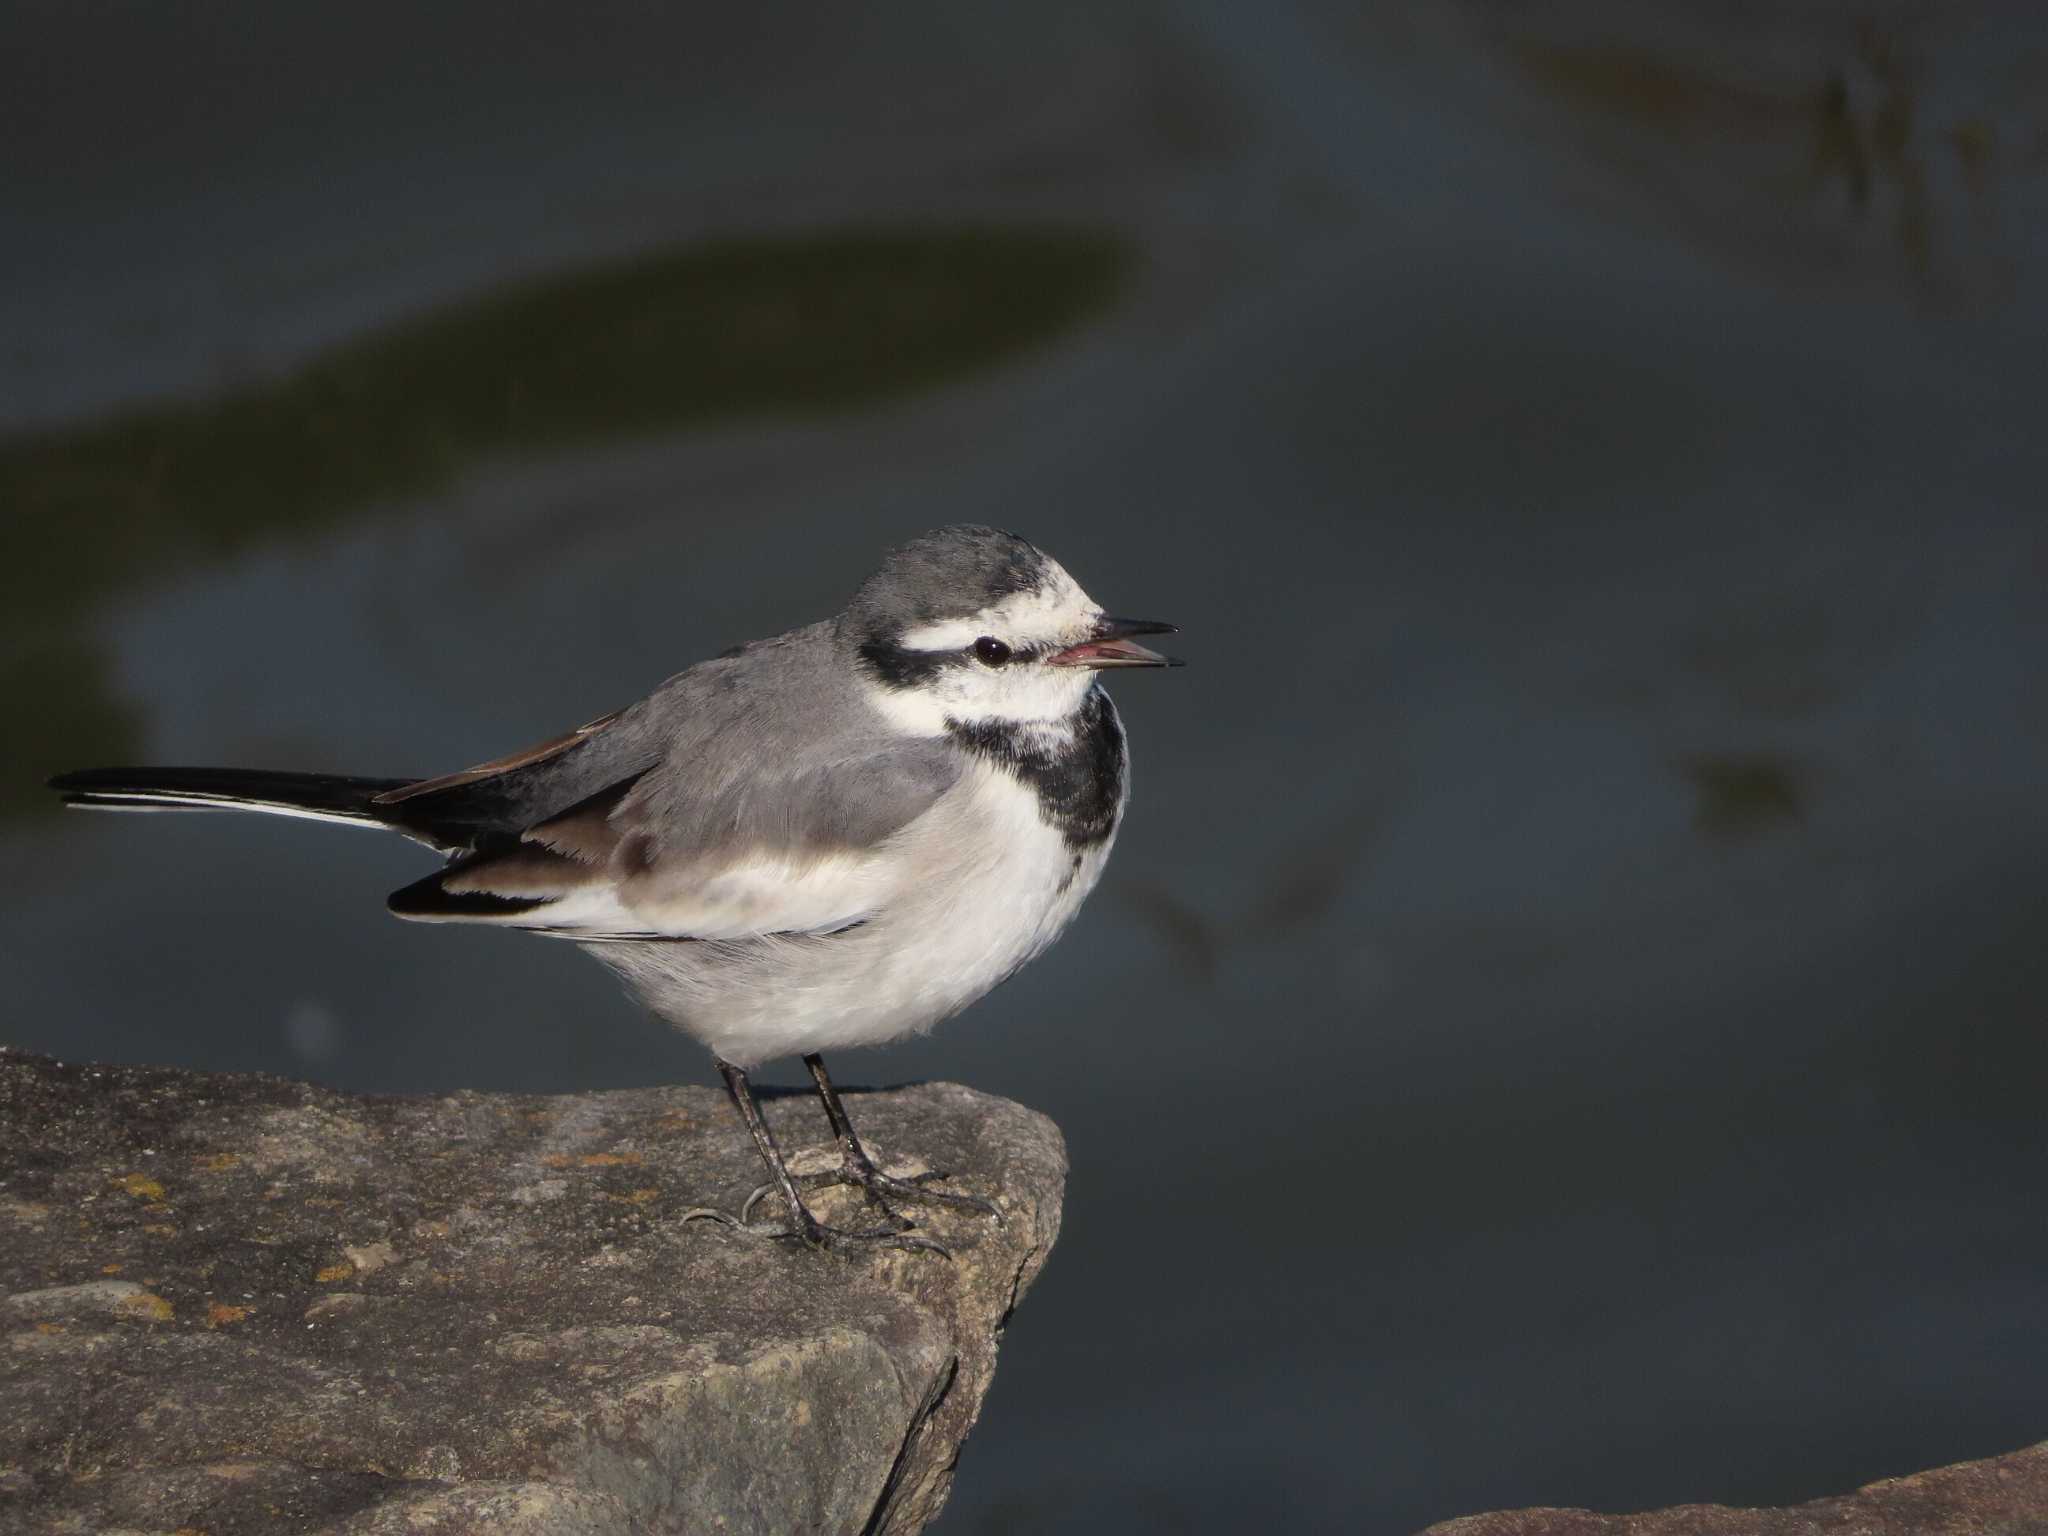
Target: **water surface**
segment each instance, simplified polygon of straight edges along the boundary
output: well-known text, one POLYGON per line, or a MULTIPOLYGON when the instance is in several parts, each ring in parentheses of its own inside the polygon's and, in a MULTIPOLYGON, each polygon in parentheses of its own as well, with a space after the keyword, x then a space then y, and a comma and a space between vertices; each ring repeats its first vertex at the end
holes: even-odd
POLYGON ((1116 681, 1136 756, 1134 808, 1105 886, 1054 954, 928 1040, 834 1063, 841 1080, 953 1077, 1052 1112, 1075 1157, 1061 1250, 1022 1311, 946 1521, 962 1531, 1400 1529, 1494 1505, 1790 1501, 2046 1435, 2041 1012, 2048 945, 2042 398, 2043 35, 2004 10, 1958 8, 1909 27, 1823 4, 1770 20, 1709 7, 1519 9, 1112 9, 559 21, 455 7, 427 26, 327 6, 105 31, 52 11, 7 66, 18 117, 4 274, 10 793, 1 838, 11 1041, 60 1054, 285 1072, 355 1089, 572 1089, 706 1075, 706 1064, 566 947, 390 923, 380 897, 422 871, 411 847, 293 824, 37 815, 23 784, 107 754, 398 774, 453 769, 612 708, 725 644, 830 613, 891 539, 965 517, 1026 531, 1112 607, 1180 619, 1188 670, 1116 681))

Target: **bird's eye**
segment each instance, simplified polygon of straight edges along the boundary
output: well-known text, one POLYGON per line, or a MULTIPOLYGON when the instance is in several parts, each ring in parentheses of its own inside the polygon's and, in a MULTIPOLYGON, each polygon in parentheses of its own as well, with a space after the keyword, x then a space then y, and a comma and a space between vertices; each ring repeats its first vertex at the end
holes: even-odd
POLYGON ((1012 651, 1007 644, 994 637, 985 636, 976 640, 971 648, 976 658, 989 667, 1000 667, 1011 659, 1012 651))

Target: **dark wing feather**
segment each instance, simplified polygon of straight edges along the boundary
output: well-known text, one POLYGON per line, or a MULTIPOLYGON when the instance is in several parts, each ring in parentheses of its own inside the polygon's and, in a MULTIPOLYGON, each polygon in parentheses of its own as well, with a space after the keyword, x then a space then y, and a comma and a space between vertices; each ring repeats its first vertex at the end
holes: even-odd
POLYGON ((548 761, 581 744, 616 721, 621 711, 613 711, 563 734, 533 746, 458 772, 407 783, 377 795, 374 803, 387 806, 398 805, 425 796, 438 795, 548 761))
POLYGON ((475 851, 500 838, 515 838, 532 824, 552 818, 594 796, 616 788, 621 793, 662 758, 662 743, 645 717, 644 705, 608 715, 534 747, 450 775, 405 784, 378 795, 372 805, 378 818, 451 850, 475 851))
POLYGON ((395 915, 416 920, 508 922, 544 907, 549 899, 510 897, 484 891, 455 892, 444 888, 444 870, 391 893, 387 901, 388 910, 395 915))

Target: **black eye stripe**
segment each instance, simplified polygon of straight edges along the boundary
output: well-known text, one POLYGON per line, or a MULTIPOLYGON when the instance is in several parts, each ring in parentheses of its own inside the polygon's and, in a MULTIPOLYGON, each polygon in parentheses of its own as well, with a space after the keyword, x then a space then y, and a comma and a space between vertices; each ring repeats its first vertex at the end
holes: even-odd
POLYGON ((973 655, 984 664, 993 667, 1002 666, 1011 659, 1012 650, 1006 643, 992 636, 983 636, 974 641, 970 649, 973 655))

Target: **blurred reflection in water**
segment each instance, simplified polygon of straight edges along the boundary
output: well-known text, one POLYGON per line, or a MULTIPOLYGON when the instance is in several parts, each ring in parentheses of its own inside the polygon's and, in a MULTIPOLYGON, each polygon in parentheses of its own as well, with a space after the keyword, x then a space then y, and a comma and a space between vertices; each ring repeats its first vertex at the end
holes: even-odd
POLYGON ((139 10, 123 32, 45 11, 1 67, 22 131, 0 137, 15 201, 0 239, 6 558, 8 1036, 57 1053, 299 1073, 362 1089, 569 1088, 702 1075, 703 1064, 558 947, 389 924, 379 898, 420 871, 415 850, 314 828, 25 816, 38 773, 111 755, 423 774, 475 761, 616 705, 723 645, 833 611, 887 541, 962 516, 1019 527, 1096 590, 1185 621, 1192 666, 1167 688, 1118 690, 1136 754, 1134 809, 1108 885, 1056 953, 933 1039, 869 1059, 873 1079, 949 1076, 1047 1108, 1069 1132, 1075 1169, 1061 1253, 1019 1318, 948 1519, 961 1530, 1398 1529, 1494 1504, 1790 1500, 2047 1435, 2039 1112, 2048 940, 2042 398, 2045 30, 2007 9, 1950 7, 1905 26, 1858 7, 1604 6, 1102 8, 502 19, 459 4, 402 22, 336 6, 244 7, 213 29, 139 10))
MULTIPOLYGON (((101 653, 70 635, 71 622, 116 584, 197 558, 218 557, 286 530, 306 533, 403 498, 422 499, 496 456, 550 454, 751 418, 817 415, 871 405, 995 365, 1057 334, 1115 297, 1131 266, 1131 248, 1107 232, 995 227, 742 240, 652 253, 534 281, 401 321, 321 354, 286 375, 201 401, 132 407, 108 419, 0 442, 0 499, 13 511, 15 536, 0 563, 0 640, 11 657, 11 683, 62 703, 75 744, 118 757, 130 751, 131 712, 104 694, 101 653)), ((50 808, 33 786, 35 757, 8 756, 0 811, 50 808)))

